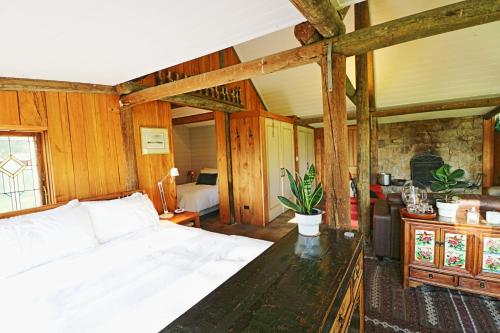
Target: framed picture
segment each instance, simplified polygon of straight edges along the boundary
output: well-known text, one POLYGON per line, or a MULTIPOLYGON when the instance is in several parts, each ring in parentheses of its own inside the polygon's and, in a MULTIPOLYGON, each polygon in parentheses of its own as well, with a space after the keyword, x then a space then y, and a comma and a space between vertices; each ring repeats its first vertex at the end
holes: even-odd
POLYGON ((155 154, 166 154, 170 153, 169 148, 168 129, 162 128, 148 128, 140 127, 141 137, 142 155, 155 154))

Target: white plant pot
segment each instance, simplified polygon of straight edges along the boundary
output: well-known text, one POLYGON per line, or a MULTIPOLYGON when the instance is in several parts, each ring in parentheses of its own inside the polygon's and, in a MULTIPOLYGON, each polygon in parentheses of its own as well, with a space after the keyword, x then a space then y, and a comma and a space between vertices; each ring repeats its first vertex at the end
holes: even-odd
POLYGON ((319 227, 322 221, 322 216, 323 212, 316 210, 319 213, 315 215, 303 215, 295 212, 295 220, 298 225, 298 231, 300 235, 307 236, 315 236, 319 235, 319 227))
POLYGON ((445 217, 453 218, 456 217, 456 214, 459 207, 459 203, 458 202, 450 203, 444 202, 437 200, 436 205, 439 211, 439 215, 445 217))

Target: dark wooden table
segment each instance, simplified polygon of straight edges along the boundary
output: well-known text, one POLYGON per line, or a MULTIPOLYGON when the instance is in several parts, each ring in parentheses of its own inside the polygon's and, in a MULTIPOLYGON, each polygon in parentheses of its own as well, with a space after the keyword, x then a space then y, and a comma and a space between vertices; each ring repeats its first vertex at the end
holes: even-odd
MULTIPOLYGON (((345 239, 344 232, 337 230, 323 230, 318 238, 299 236, 295 228, 286 236, 267 250, 206 297, 164 329, 163 332, 321 332, 330 332, 334 324, 339 325, 338 320, 347 322, 340 331, 346 331, 354 308, 363 299, 361 234, 356 233, 353 239, 345 239), (351 304, 345 305, 347 297, 351 304)), ((362 319, 364 312, 360 309, 362 319)))

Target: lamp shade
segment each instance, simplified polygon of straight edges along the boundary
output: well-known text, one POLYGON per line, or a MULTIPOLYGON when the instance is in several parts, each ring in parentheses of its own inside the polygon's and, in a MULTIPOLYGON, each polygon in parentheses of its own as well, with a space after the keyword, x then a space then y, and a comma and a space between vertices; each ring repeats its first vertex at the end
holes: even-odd
POLYGON ((175 177, 179 176, 179 172, 178 168, 174 168, 176 167, 170 169, 170 175, 171 177, 175 177))

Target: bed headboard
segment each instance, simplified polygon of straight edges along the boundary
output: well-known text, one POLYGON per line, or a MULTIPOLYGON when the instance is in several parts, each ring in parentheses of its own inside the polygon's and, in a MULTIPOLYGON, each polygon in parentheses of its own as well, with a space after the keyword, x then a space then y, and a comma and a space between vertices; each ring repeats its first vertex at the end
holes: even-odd
MULTIPOLYGON (((10 212, 0 213, 0 219, 29 214, 48 210, 62 206, 68 203, 66 202, 59 202, 61 203, 46 205, 38 207, 21 210, 14 211, 10 212)), ((121 192, 117 192, 109 194, 91 197, 83 198, 79 198, 80 201, 96 201, 109 200, 116 199, 128 196, 138 192, 145 194, 144 190, 139 189, 137 190, 125 191, 121 192)))

